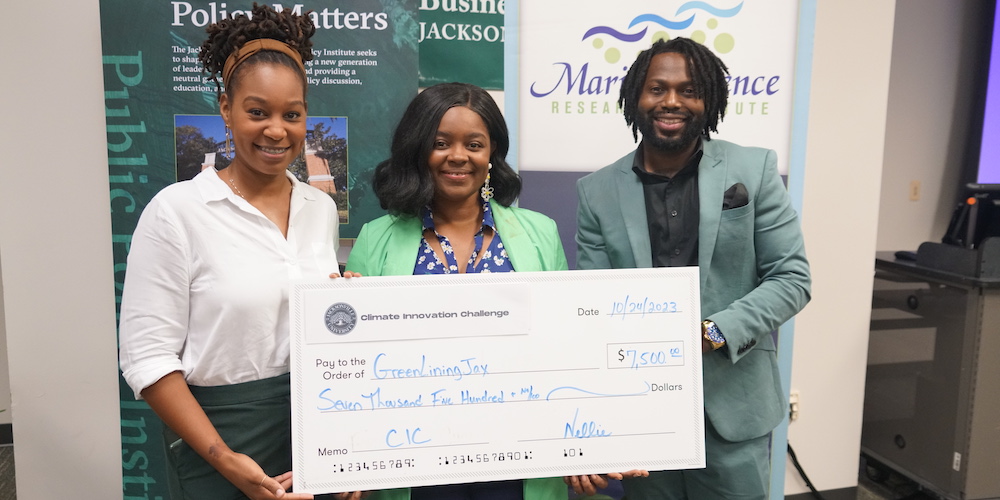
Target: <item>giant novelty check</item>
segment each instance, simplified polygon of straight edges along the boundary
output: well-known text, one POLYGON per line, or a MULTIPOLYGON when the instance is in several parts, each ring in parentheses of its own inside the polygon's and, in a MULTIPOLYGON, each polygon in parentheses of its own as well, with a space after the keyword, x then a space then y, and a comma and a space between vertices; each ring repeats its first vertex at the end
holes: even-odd
POLYGON ((294 284, 291 296, 291 352, 294 490, 318 493, 623 471, 634 469, 661 470, 705 467, 698 268, 644 269, 358 278, 294 284))

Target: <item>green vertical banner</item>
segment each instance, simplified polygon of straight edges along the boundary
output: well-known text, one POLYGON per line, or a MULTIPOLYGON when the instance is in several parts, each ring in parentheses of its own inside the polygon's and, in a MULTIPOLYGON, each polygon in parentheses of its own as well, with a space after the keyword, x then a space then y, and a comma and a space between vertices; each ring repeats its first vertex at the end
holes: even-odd
POLYGON ((476 85, 490 90, 503 90, 505 29, 504 24, 505 0, 420 0, 420 87, 426 87, 440 83, 457 81, 476 85))
MULTIPOLYGON (((151 198, 165 186, 194 176, 203 168, 227 166, 223 123, 219 114, 215 84, 202 73, 197 57, 208 24, 233 16, 249 14, 251 0, 228 1, 101 0, 101 14, 108 156, 117 301, 120 305, 128 249, 139 215, 151 198)), ((418 0, 342 0, 335 4, 271 3, 275 9, 309 14, 317 28, 313 41, 313 60, 306 63, 309 111, 306 156, 288 167, 300 179, 325 191, 337 201, 341 219, 341 238, 356 238, 362 224, 384 214, 370 187, 375 164, 388 157, 392 128, 418 88, 418 0)), ((164 452, 160 435, 162 424, 145 403, 136 400, 130 388, 120 378, 123 485, 124 499, 167 499, 164 452)))

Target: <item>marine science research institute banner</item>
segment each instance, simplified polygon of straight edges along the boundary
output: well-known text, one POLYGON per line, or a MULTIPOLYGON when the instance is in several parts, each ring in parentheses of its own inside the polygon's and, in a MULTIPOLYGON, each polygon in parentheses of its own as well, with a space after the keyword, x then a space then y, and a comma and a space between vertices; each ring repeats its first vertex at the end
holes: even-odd
MULTIPOLYGON (((174 182, 191 178, 204 168, 225 166, 224 135, 214 84, 203 75, 197 57, 208 23, 251 10, 252 1, 101 0, 101 13, 107 137, 116 285, 119 303, 130 239, 142 209, 159 190, 174 182)), ((333 3, 271 3, 275 8, 309 12, 318 29, 313 39, 314 59, 307 63, 309 112, 306 159, 292 164, 289 169, 299 178, 323 190, 336 200, 341 213, 341 237, 355 238, 362 224, 383 213, 369 185, 374 166, 387 156, 393 126, 418 88, 418 0, 350 0, 333 3)), ((161 423, 144 402, 137 402, 128 386, 120 379, 123 489, 124 499, 167 498, 164 458, 160 435, 161 423)))
POLYGON ((776 149, 781 174, 788 172, 798 0, 660 0, 619 0, 612 9, 605 0, 579 0, 572 2, 520 2, 519 95, 520 166, 523 171, 591 171, 607 165, 637 147, 617 105, 621 82, 638 53, 660 38, 689 37, 711 48, 729 68, 729 105, 716 137, 745 145, 776 149), (615 152, 605 156, 595 155, 595 150, 615 152))

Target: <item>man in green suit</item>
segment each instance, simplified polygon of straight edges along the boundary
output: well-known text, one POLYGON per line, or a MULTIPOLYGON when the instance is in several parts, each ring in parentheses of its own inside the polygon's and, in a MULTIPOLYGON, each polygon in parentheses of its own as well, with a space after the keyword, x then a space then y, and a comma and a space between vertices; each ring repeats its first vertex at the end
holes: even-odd
POLYGON ((657 42, 638 56, 622 83, 619 103, 636 139, 641 132, 643 139, 636 151, 578 181, 578 267, 582 269, 626 268, 697 265, 700 269, 706 443, 706 469, 652 472, 649 478, 624 480, 627 499, 764 499, 769 494, 769 435, 788 407, 780 383, 772 331, 802 309, 810 297, 810 275, 798 219, 778 173, 774 151, 741 146, 709 137, 725 113, 728 94, 725 65, 706 47, 685 38, 657 42))

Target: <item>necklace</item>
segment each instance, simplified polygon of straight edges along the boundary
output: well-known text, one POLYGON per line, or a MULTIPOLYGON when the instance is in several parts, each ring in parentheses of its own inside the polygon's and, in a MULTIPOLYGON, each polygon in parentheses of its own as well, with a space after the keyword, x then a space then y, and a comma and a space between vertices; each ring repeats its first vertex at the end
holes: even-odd
POLYGON ((231 177, 230 176, 229 181, 229 182, 232 187, 235 191, 241 198, 246 199, 245 197, 240 190, 236 185, 233 178, 231 177))

